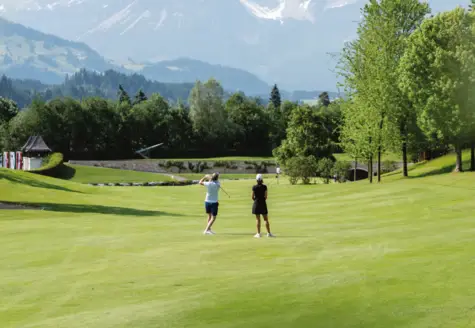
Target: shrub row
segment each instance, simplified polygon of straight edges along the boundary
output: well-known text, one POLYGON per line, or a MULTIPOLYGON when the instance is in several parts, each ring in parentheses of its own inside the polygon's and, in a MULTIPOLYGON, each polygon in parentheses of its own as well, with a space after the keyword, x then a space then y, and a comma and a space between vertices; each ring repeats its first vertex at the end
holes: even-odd
POLYGON ((41 167, 37 169, 30 170, 29 172, 39 174, 46 176, 54 177, 57 176, 58 172, 63 164, 64 158, 62 153, 52 153, 43 160, 42 167, 41 167))
MULTIPOLYGON (((234 169, 238 169, 239 167, 235 162, 229 161, 217 161, 213 163, 209 164, 205 162, 198 161, 195 165, 193 162, 187 162, 188 170, 194 173, 200 173, 207 169, 210 169, 214 167, 219 168, 234 169)), ((253 170, 257 173, 268 173, 268 166, 275 166, 275 163, 270 161, 245 161, 244 164, 246 164, 246 170, 253 170)), ((159 165, 168 170, 172 167, 177 167, 179 174, 183 170, 187 169, 184 161, 173 161, 167 160, 159 165)))
POLYGON ((89 185, 94 186, 147 186, 185 186, 190 185, 197 184, 197 181, 187 180, 185 181, 172 181, 156 182, 134 183, 89 183, 89 185))

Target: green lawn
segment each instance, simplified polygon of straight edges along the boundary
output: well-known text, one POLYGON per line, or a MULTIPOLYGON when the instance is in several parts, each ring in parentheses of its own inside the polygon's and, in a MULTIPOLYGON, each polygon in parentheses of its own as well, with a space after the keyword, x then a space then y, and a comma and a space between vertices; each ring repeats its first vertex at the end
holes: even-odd
POLYGON ((202 236, 205 221, 203 203, 205 191, 202 186, 130 188, 100 188, 23 173, 0 170, 0 200, 33 203, 45 207, 44 211, 24 210, 0 210, 0 320, 2 328, 65 327, 109 328, 126 327, 148 328, 165 327, 336 327, 340 328, 397 327, 425 328, 430 327, 475 327, 474 251, 475 173, 442 174, 454 160, 453 156, 413 168, 410 179, 401 179, 395 175, 383 178, 383 184, 369 185, 366 181, 344 184, 292 186, 282 181, 278 186, 268 178, 270 216, 275 239, 254 239, 254 221, 251 214, 250 190, 253 181, 223 181, 223 186, 232 198, 221 195, 219 217, 215 227, 216 236, 202 236))
POLYGON ((117 183, 150 182, 173 181, 171 177, 162 174, 127 170, 114 169, 97 167, 76 165, 65 164, 60 175, 61 178, 75 182, 84 183, 117 183))

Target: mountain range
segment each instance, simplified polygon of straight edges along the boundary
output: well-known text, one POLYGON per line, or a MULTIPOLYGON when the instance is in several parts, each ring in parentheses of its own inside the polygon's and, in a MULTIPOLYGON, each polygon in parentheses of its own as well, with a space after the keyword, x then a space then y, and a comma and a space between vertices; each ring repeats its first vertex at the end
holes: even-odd
MULTIPOLYGON (((124 70, 134 70, 146 76, 163 82, 180 80, 182 76, 198 76, 190 67, 204 62, 235 68, 243 78, 256 84, 256 90, 262 86, 275 83, 287 90, 323 90, 336 91, 337 77, 333 70, 336 64, 333 54, 338 54, 346 41, 355 37, 361 8, 367 0, 101 0, 3 0, 0 4, 0 14, 4 17, 46 33, 53 34, 65 39, 84 42, 94 49, 89 59, 97 67, 113 65, 124 70), (97 61, 97 53, 111 60, 97 61)), ((433 12, 450 9, 458 5, 468 5, 468 0, 429 0, 433 12)), ((71 62, 84 60, 81 53, 57 49, 61 61, 71 62)), ((49 60, 43 57, 35 59, 31 66, 49 60)), ((210 65, 207 69, 220 71, 219 67, 210 65)))
POLYGON ((48 84, 58 84, 63 82, 66 74, 71 75, 83 68, 94 71, 101 72, 113 69, 123 73, 138 73, 147 78, 165 83, 174 83, 193 82, 197 80, 206 80, 213 76, 220 81, 228 90, 235 91, 239 90, 249 94, 257 94, 268 93, 270 86, 254 75, 244 70, 236 69, 219 65, 214 65, 204 62, 187 58, 183 58, 155 63, 137 63, 130 60, 126 65, 118 65, 104 58, 97 52, 84 43, 69 41, 50 34, 46 34, 19 24, 0 18, 0 72, 14 78, 21 79, 36 79, 48 84))

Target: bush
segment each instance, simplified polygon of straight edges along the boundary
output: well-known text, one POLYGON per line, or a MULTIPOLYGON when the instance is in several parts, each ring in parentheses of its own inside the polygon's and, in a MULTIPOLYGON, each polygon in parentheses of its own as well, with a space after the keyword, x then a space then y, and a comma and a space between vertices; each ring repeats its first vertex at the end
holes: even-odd
POLYGON ((214 167, 226 167, 228 162, 226 161, 218 161, 214 162, 214 167))
POLYGON ((304 184, 309 184, 311 178, 316 176, 317 165, 317 161, 314 156, 309 156, 307 157, 301 156, 297 157, 294 157, 287 160, 286 163, 285 170, 291 184, 295 184, 301 179, 304 184))
POLYGON ((328 184, 333 170, 334 164, 332 160, 328 158, 322 158, 322 159, 318 161, 317 168, 317 173, 319 177, 323 178, 325 183, 328 184))
POLYGON ((397 166, 396 162, 388 160, 382 162, 382 173, 388 173, 397 170, 397 166))
POLYGON ((214 167, 219 167, 229 169, 237 169, 238 167, 234 162, 230 161, 217 161, 215 162, 214 163, 214 167))
POLYGON ((332 171, 332 175, 336 176, 339 182, 344 182, 347 180, 349 172, 351 166, 350 162, 342 161, 337 161, 333 166, 332 171))
POLYGON ((53 153, 48 156, 43 160, 42 167, 30 171, 30 172, 39 174, 47 176, 55 177, 59 169, 62 165, 64 160, 63 154, 61 153, 53 153))

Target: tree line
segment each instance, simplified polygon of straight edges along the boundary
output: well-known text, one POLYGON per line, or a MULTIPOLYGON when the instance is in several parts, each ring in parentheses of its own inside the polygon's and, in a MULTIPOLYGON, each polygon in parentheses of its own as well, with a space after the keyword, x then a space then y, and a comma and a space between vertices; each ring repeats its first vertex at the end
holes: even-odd
POLYGON ((191 89, 186 103, 181 101, 169 101, 159 93, 148 94, 140 88, 132 95, 120 84, 114 100, 96 96, 86 97, 81 100, 63 96, 57 96, 50 100, 36 98, 22 110, 10 99, 0 97, 0 143, 3 150, 18 150, 31 135, 41 135, 53 151, 62 152, 66 159, 125 159, 137 157, 136 151, 159 143, 164 145, 154 150, 150 155, 163 158, 179 157, 242 156, 269 156, 275 148, 281 146, 287 139, 303 144, 308 135, 318 131, 312 140, 317 140, 317 147, 310 148, 310 152, 324 148, 326 155, 337 149, 338 137, 337 129, 340 116, 339 101, 331 102, 327 93, 322 93, 320 103, 312 106, 282 100, 278 87, 274 85, 266 105, 260 98, 249 97, 239 92, 226 96, 221 84, 213 78, 205 82, 197 81, 191 89), (304 133, 299 132, 301 120, 314 120, 306 124, 312 129, 304 133))
MULTIPOLYGON (((403 175, 408 176, 408 154, 428 149, 437 150, 453 149, 455 153, 455 171, 462 171, 462 149, 467 146, 472 148, 471 171, 475 168, 475 15, 471 7, 467 9, 460 7, 433 15, 428 3, 415 0, 370 0, 362 10, 362 17, 357 30, 357 38, 346 44, 341 54, 339 69, 348 99, 342 106, 341 147, 356 161, 368 163, 371 170, 373 161, 378 163, 378 181, 381 181, 380 166, 382 154, 389 151, 400 154, 403 165, 403 175)), ((370 181, 374 173, 370 172, 370 181)))

